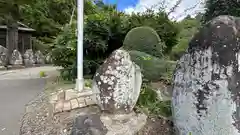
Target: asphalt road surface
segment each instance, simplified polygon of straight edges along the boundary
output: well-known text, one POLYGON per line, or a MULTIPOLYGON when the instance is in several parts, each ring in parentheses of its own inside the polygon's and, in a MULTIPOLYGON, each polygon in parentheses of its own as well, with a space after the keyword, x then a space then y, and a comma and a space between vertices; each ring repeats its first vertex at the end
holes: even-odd
POLYGON ((40 78, 38 79, 27 79, 7 80, 0 80, 0 93, 1 91, 0 98, 0 135, 19 135, 21 121, 20 121, 24 113, 25 109, 25 105, 33 99, 39 93, 44 89, 45 84, 45 80, 40 78))
POLYGON ((24 114, 25 110, 25 105, 28 103, 35 97, 44 90, 46 82, 46 79, 42 78, 39 78, 39 73, 40 71, 44 71, 48 72, 56 70, 56 68, 52 67, 39 67, 37 68, 32 68, 19 70, 9 71, 0 71, 0 135, 19 135, 20 127, 21 123, 21 119, 24 114))

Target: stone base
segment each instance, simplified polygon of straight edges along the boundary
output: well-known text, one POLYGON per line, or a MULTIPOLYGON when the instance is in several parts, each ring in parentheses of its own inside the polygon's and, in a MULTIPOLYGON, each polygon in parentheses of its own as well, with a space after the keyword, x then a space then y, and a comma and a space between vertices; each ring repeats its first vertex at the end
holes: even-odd
POLYGON ((91 96, 94 94, 90 88, 84 88, 86 89, 82 92, 77 91, 73 89, 57 91, 59 92, 52 94, 52 96, 50 98, 50 103, 53 104, 54 108, 54 113, 60 113, 58 112, 68 111, 79 108, 85 107, 91 105, 95 105, 96 103, 92 100, 91 96))
POLYGON ((73 123, 72 135, 81 135, 85 134, 92 135, 135 135, 140 130, 143 128, 147 121, 147 116, 144 114, 136 114, 133 112, 129 114, 117 114, 113 115, 107 114, 87 114, 80 116, 78 116, 75 120, 74 125, 73 123))
POLYGON ((113 114, 115 115, 106 114, 101 116, 101 120, 104 124, 108 130, 107 134, 105 135, 134 135, 140 130, 143 128, 147 121, 147 116, 144 114, 137 114, 134 112, 127 114, 113 114))

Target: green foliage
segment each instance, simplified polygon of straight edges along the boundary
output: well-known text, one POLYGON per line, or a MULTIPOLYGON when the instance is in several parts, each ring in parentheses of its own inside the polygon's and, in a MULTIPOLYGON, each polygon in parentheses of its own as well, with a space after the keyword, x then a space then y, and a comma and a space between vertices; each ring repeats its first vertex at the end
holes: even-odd
POLYGON ((39 76, 40 74, 41 79, 43 77, 46 77, 46 73, 44 71, 40 71, 39 76))
POLYGON ((20 12, 19 7, 22 5, 28 4, 33 2, 33 0, 1 0, 0 3, 0 16, 1 20, 9 25, 18 21, 20 16, 20 12))
POLYGON ((50 49, 50 45, 45 43, 40 40, 36 38, 32 38, 32 42, 33 50, 39 50, 43 53, 46 54, 50 49))
POLYGON ((197 17, 200 17, 198 16, 195 18, 187 17, 179 23, 179 28, 180 30, 178 43, 177 45, 173 47, 171 54, 171 58, 174 60, 179 60, 179 59, 183 53, 187 50, 188 46, 189 43, 192 38, 197 31, 200 26, 200 22, 197 17))
POLYGON ((84 81, 85 87, 91 88, 92 86, 92 80, 90 79, 85 79, 84 81))
POLYGON ((225 15, 238 16, 239 18, 240 14, 240 1, 230 0, 232 1, 226 0, 207 0, 205 6, 206 11, 205 11, 204 15, 203 20, 205 23, 216 17, 220 15, 225 15))
POLYGON ((170 83, 171 81, 173 72, 175 68, 176 62, 172 61, 169 61, 165 59, 160 59, 156 57, 150 55, 146 53, 137 51, 131 51, 129 52, 132 60, 138 65, 139 65, 142 70, 143 75, 146 80, 153 81, 157 81, 162 80, 166 82, 166 83, 170 83))
POLYGON ((52 57, 52 61, 54 65, 63 67, 63 70, 61 70, 61 76, 66 80, 71 80, 71 81, 75 80, 76 76, 77 67, 76 66, 77 45, 76 36, 76 25, 75 23, 71 25, 66 25, 62 33, 57 37, 55 41, 55 45, 51 55, 52 57))
POLYGON ((165 52, 166 53, 170 52, 173 46, 174 47, 177 43, 177 36, 179 32, 178 28, 176 23, 170 20, 164 10, 155 11, 153 10, 147 10, 146 12, 142 13, 135 13, 129 16, 129 20, 128 23, 130 28, 133 28, 143 26, 148 26, 154 29, 158 34, 160 38, 165 44, 166 45, 165 52))
MULTIPOLYGON (((126 21, 124 14, 120 12, 117 12, 114 6, 106 6, 97 7, 96 5, 88 3, 88 7, 93 9, 86 9, 87 14, 84 19, 84 43, 83 47, 84 51, 84 75, 93 75, 98 67, 99 67, 112 51, 120 47, 121 47, 125 34, 128 31, 124 21, 126 21)), ((74 80, 76 77, 76 24, 71 24, 75 26, 70 28, 68 24, 64 29, 62 33, 57 37, 53 47, 53 55, 54 59, 53 64, 64 67, 64 78, 74 80)))
MULTIPOLYGON (((84 53, 84 75, 93 75, 98 67, 108 55, 113 51, 109 51, 109 47, 113 46, 114 44, 108 41, 115 38, 123 32, 125 31, 121 29, 123 24, 120 19, 121 15, 114 10, 112 12, 108 11, 101 11, 89 13, 89 15, 85 16, 84 21, 84 47, 83 45, 84 53)), ((53 61, 54 65, 60 66, 64 68, 62 74, 65 79, 71 80, 75 80, 76 76, 76 56, 77 51, 76 46, 76 21, 73 20, 73 25, 68 25, 64 28, 62 33, 56 38, 53 49, 53 61)), ((88 7, 94 7, 93 11, 94 10, 98 10, 97 7, 90 6, 88 7)))
POLYGON ((49 37, 53 39, 61 30, 61 27, 70 21, 73 9, 76 7, 75 0, 31 0, 34 1, 30 4, 21 5, 19 8, 20 8, 20 21, 35 29, 36 31, 35 35, 38 37, 45 37, 45 36, 49 37))
MULTIPOLYGON (((100 2, 94 5, 91 0, 86 0, 84 5, 85 9, 84 24, 84 43, 83 47, 84 51, 84 75, 92 76, 103 61, 105 59, 115 50, 121 47, 123 44, 124 39, 127 33, 133 28, 141 26, 148 26, 154 28, 160 36, 168 48, 168 49, 175 45, 177 30, 174 22, 171 22, 163 12, 153 14, 153 12, 148 12, 141 14, 128 15, 124 13, 117 11, 115 5, 106 5, 100 2)), ((39 1, 35 0, 33 4, 20 6, 21 20, 24 23, 37 30, 36 37, 44 43, 51 44, 53 41, 53 46, 49 47, 52 51, 53 65, 64 67, 61 73, 64 78, 68 80, 75 80, 77 71, 76 60, 76 21, 76 4, 74 0, 66 1, 68 0, 45 0, 39 1)))
POLYGON ((152 28, 143 26, 144 27, 137 27, 128 32, 124 40, 123 47, 128 50, 135 50, 147 53, 156 57, 162 57, 163 53, 164 43, 161 43, 161 41, 156 31, 153 29, 152 28))
POLYGON ((149 84, 144 83, 141 90, 140 95, 137 102, 137 106, 141 108, 146 110, 147 112, 148 113, 156 115, 159 115, 167 117, 171 116, 171 101, 159 101, 158 98, 156 91, 148 85, 149 84))

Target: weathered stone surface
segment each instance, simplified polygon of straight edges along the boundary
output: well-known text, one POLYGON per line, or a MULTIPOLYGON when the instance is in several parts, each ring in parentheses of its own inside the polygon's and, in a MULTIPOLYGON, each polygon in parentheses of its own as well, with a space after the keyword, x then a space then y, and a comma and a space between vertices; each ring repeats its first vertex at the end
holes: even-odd
POLYGON ((178 63, 176 70, 174 74, 173 95, 172 101, 173 107, 173 117, 175 126, 179 135, 185 135, 191 133, 194 135, 240 135, 240 108, 239 104, 240 96, 240 53, 239 43, 240 19, 229 16, 219 16, 210 22, 196 34, 190 43, 187 53, 183 55, 178 63))
POLYGON ((23 63, 23 59, 21 54, 18 50, 14 50, 11 57, 10 62, 11 65, 22 65, 23 63))
POLYGON ((97 93, 101 93, 96 97, 96 103, 100 106, 102 110, 107 111, 113 113, 118 112, 122 112, 126 113, 131 112, 136 103, 140 93, 140 90, 142 82, 142 76, 140 70, 140 68, 130 60, 130 56, 129 53, 124 50, 120 49, 115 51, 111 54, 111 55, 97 71, 94 77, 93 84, 93 91, 97 93))
POLYGON ((132 113, 124 114, 112 114, 114 115, 108 114, 102 114, 100 118, 101 118, 101 120, 108 130, 107 134, 105 135, 135 135, 146 125, 147 121, 147 116, 144 114, 143 113, 137 114, 134 112, 130 112, 132 113))
POLYGON ((45 64, 45 58, 41 51, 39 49, 38 52, 37 50, 35 54, 36 60, 36 64, 45 64))
POLYGON ((7 49, 4 47, 0 45, 0 66, 5 66, 7 63, 7 55, 8 49, 7 49))
POLYGON ((48 53, 45 58, 46 63, 48 63, 48 64, 52 63, 52 58, 50 53, 48 53))
POLYGON ((106 135, 107 131, 106 127, 105 127, 100 119, 100 115, 96 114, 92 114, 88 115, 78 116, 75 121, 73 125, 73 127, 71 135, 106 135))
POLYGON ((162 82, 158 81, 160 82, 151 82, 150 85, 156 92, 158 96, 158 98, 160 101, 164 101, 171 100, 172 94, 172 87, 171 85, 167 85, 162 82))
POLYGON ((97 114, 85 115, 77 117, 74 124, 73 125, 72 134, 70 135, 134 135, 140 131, 143 128, 147 121, 147 116, 144 114, 140 114, 131 113, 127 114, 122 114, 124 115, 118 114, 114 115, 108 114, 100 114, 102 115, 97 114))
POLYGON ((30 66, 35 64, 36 61, 35 58, 34 54, 32 49, 28 49, 27 51, 26 49, 26 53, 25 51, 23 58, 24 56, 24 63, 26 66, 30 66))

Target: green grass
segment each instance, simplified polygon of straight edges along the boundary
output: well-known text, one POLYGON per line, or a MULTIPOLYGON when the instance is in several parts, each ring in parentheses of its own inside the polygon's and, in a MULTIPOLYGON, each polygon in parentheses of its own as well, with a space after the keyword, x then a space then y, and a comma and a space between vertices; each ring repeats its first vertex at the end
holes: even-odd
POLYGON ((66 90, 67 89, 75 88, 75 83, 74 83, 70 81, 66 81, 64 80, 60 77, 53 77, 55 78, 51 78, 47 80, 47 83, 45 87, 45 91, 44 92, 48 94, 54 93, 55 92, 59 90, 60 89, 66 90))
POLYGON ((144 83, 142 87, 141 91, 137 104, 137 109, 139 109, 148 114, 156 115, 160 116, 169 117, 172 115, 171 108, 171 101, 162 101, 158 100, 157 94, 155 90, 151 88, 148 84, 144 83))
MULTIPOLYGON (((45 88, 45 93, 50 94, 55 92, 61 89, 64 90, 71 89, 75 88, 75 83, 71 81, 67 81, 60 77, 61 76, 56 76, 58 77, 51 78, 47 80, 47 84, 45 88)), ((91 88, 92 86, 92 80, 90 79, 86 79, 84 80, 85 86, 86 87, 91 88)))

